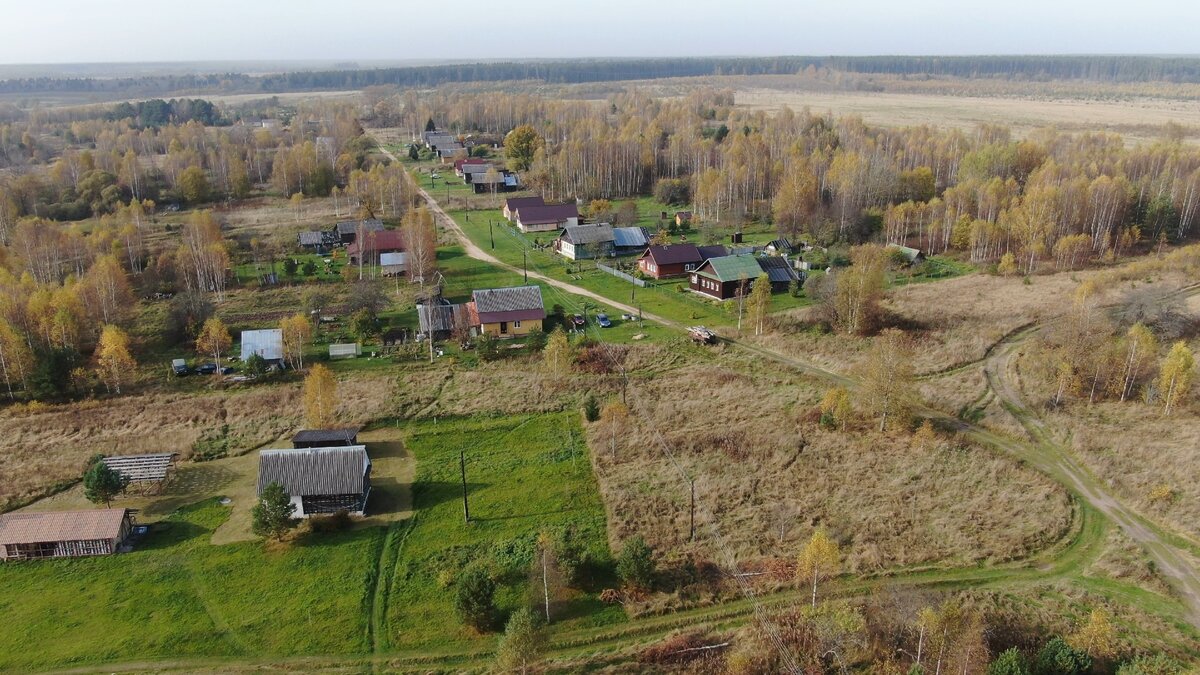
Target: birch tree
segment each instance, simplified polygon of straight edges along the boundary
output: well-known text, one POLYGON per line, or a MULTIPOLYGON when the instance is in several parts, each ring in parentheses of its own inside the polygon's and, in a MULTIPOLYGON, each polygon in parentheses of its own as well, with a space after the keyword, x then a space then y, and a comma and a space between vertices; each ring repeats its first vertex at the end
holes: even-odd
POLYGON ((811 606, 816 608, 818 583, 833 576, 837 573, 840 563, 840 551, 838 545, 827 533, 823 526, 815 531, 799 556, 796 574, 798 582, 811 583, 811 606))
POLYGON ((1161 364, 1158 382, 1158 389, 1163 402, 1163 415, 1170 415, 1173 409, 1186 400, 1189 393, 1194 375, 1195 363, 1193 354, 1184 341, 1180 341, 1175 343, 1161 364))
POLYGON ((879 420, 879 432, 885 431, 889 422, 905 425, 915 394, 915 377, 912 364, 913 358, 911 342, 903 332, 895 329, 886 329, 874 340, 862 370, 862 382, 860 393, 864 409, 879 420))

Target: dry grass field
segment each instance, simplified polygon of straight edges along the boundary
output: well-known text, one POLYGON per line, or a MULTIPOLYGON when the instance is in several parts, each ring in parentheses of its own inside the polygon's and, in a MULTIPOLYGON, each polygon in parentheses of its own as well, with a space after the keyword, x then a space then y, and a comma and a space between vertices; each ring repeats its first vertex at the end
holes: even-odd
POLYGON ((956 565, 1023 557, 1059 538, 1070 523, 1070 507, 1065 493, 1050 481, 1009 460, 946 438, 932 447, 913 447, 907 434, 888 436, 853 427, 845 432, 818 429, 809 413, 820 392, 771 367, 728 354, 710 363, 672 368, 641 384, 635 395, 633 418, 617 430, 614 457, 612 427, 602 420, 588 429, 593 459, 609 515, 609 536, 616 542, 639 533, 657 550, 691 554, 711 560, 730 552, 743 561, 793 557, 817 525, 827 527, 845 548, 847 571, 865 573, 898 567, 956 565), (671 460, 663 453, 660 438, 696 484, 698 540, 689 543, 689 489, 671 460))
MULTIPOLYGON (((300 384, 219 387, 198 394, 176 393, 154 393, 47 406, 35 412, 15 405, 0 412, 0 428, 8 440, 0 459, 0 505, 18 504, 79 477, 87 459, 94 454, 131 454, 173 451, 187 459, 194 442, 205 432, 216 433, 227 425, 231 454, 241 453, 287 436, 303 425, 303 408, 300 384)), ((340 418, 348 424, 363 423, 389 413, 395 382, 393 377, 358 374, 339 383, 340 418)))

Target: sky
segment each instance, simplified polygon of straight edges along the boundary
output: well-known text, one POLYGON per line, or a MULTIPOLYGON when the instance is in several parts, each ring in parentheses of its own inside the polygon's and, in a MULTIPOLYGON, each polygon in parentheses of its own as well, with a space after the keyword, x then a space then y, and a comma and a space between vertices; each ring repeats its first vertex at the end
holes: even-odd
POLYGON ((101 0, 0 0, 0 64, 257 60, 365 60, 551 58, 611 56, 953 54, 1193 54, 1200 50, 1194 33, 1200 22, 1200 2, 1189 0, 863 0, 508 0, 428 2, 405 0, 205 0, 201 2, 109 2, 101 0))

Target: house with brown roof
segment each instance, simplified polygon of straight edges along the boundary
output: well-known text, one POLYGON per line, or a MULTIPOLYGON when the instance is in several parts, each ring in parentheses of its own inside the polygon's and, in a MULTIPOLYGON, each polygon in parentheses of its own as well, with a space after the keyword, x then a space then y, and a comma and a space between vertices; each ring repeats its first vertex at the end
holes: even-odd
POLYGON ((93 510, 31 513, 19 512, 0 515, 0 561, 77 557, 114 554, 133 529, 134 525, 131 510, 114 508, 93 510))
POLYGON ((355 241, 346 248, 350 264, 355 265, 359 264, 359 257, 364 255, 363 264, 378 264, 380 256, 385 253, 392 253, 404 251, 403 234, 397 230, 381 230, 374 232, 369 232, 363 237, 363 241, 355 241))
POLYGON ((563 204, 549 204, 541 206, 522 206, 516 210, 514 222, 522 232, 539 232, 560 230, 570 226, 578 225, 579 218, 578 207, 574 202, 563 204))
POLYGON ((474 290, 471 301, 467 307, 472 325, 478 327, 482 333, 498 337, 519 337, 540 329, 546 316, 540 286, 522 286, 518 287, 474 290))
POLYGON ((707 258, 724 256, 728 253, 723 246, 698 246, 688 243, 649 246, 638 260, 639 269, 643 274, 658 279, 682 276, 698 268, 707 258))
POLYGON ((506 199, 503 208, 503 216, 512 223, 517 212, 521 207, 528 206, 544 206, 545 202, 542 196, 529 196, 527 197, 515 197, 506 199))

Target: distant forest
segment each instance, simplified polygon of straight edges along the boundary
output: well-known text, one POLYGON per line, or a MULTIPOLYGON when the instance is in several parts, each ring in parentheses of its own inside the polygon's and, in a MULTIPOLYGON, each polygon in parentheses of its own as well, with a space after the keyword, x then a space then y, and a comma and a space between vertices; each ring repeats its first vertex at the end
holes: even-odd
POLYGON ((162 95, 177 92, 214 93, 275 93, 310 90, 355 89, 372 86, 430 87, 450 83, 526 80, 560 84, 715 75, 746 75, 793 74, 812 68, 867 74, 1044 80, 1089 80, 1107 82, 1137 82, 1156 81, 1200 83, 1200 57, 1111 56, 971 56, 951 57, 923 56, 811 57, 789 56, 742 58, 725 57, 701 58, 589 59, 505 62, 348 70, 300 71, 257 76, 234 73, 199 75, 159 75, 124 78, 31 78, 0 80, 0 94, 93 93, 136 95, 162 95))

